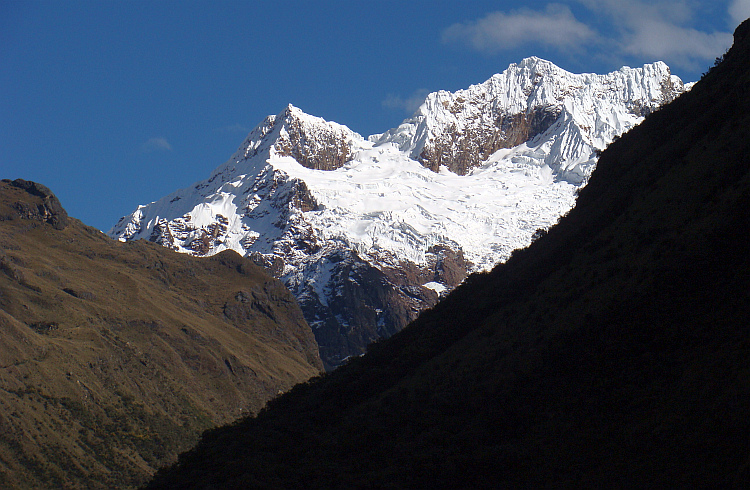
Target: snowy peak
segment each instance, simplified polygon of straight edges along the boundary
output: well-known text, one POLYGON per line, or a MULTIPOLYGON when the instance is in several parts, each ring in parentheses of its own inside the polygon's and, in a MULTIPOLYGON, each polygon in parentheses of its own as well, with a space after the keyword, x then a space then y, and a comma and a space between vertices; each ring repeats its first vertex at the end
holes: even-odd
POLYGON ((274 156, 281 157, 288 156, 293 158, 304 167, 316 170, 332 170, 339 168, 352 159, 353 153, 364 145, 364 139, 359 135, 345 126, 306 114, 293 106, 289 105, 283 114, 283 118, 280 125, 279 136, 273 147, 274 156))
POLYGON ((559 104, 570 98, 583 93, 608 94, 606 98, 610 100, 647 100, 656 104, 661 104, 671 101, 675 94, 675 89, 679 93, 682 83, 678 77, 673 77, 667 65, 662 62, 647 64, 640 68, 623 67, 617 71, 605 75, 591 74, 574 74, 560 68, 548 61, 534 57, 529 57, 516 64, 511 64, 503 73, 494 75, 486 82, 456 93, 475 92, 488 92, 500 97, 507 111, 513 113, 531 109, 535 107, 559 104))
MULTIPOLYGON (((576 149, 566 156, 575 158, 555 170, 560 178, 584 179, 588 169, 578 169, 576 174, 566 175, 566 171, 579 165, 587 165, 594 151, 603 149, 617 135, 632 127, 644 116, 659 106, 672 100, 685 89, 680 79, 672 75, 664 63, 658 62, 635 69, 626 67, 606 75, 570 73, 545 60, 533 57, 511 65, 503 73, 495 75, 485 82, 454 93, 441 91, 430 94, 414 115, 396 128, 370 139, 376 145, 392 143, 428 168, 438 171, 441 165, 460 175, 464 175, 487 160, 492 154, 501 149, 516 147, 527 142, 536 146, 546 144, 552 149, 557 134, 562 130, 571 130, 571 123, 578 129, 580 140, 575 143, 576 149), (555 127, 553 133, 548 132, 556 123, 566 121, 569 125, 555 127)), ((566 155, 554 153, 553 159, 560 163, 566 155)))
POLYGON ((489 269, 549 227, 573 206, 577 192, 594 170, 599 154, 613 139, 641 122, 644 116, 686 89, 662 62, 604 75, 572 74, 538 58, 528 58, 480 84, 454 92, 440 91, 429 95, 414 115, 395 128, 366 140, 345 126, 312 116, 291 105, 260 123, 227 162, 215 169, 210 178, 139 208, 121 220, 108 234, 121 240, 147 239, 184 253, 205 256, 231 249, 266 267, 294 293, 315 333, 326 367, 336 366, 350 355, 360 355, 372 340, 395 333, 458 284, 470 272, 489 269))
POLYGON ((345 126, 307 114, 290 103, 283 112, 275 116, 269 116, 251 132, 227 164, 216 169, 214 174, 243 172, 244 168, 241 164, 260 154, 262 159, 290 156, 305 167, 317 170, 332 170, 340 167, 352 159, 353 154, 364 146, 370 146, 360 135, 345 126))

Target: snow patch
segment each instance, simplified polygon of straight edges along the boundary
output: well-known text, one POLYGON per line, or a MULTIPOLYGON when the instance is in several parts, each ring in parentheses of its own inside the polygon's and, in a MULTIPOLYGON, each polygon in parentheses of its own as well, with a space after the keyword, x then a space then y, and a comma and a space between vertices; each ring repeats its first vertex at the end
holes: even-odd
POLYGON ((430 289, 434 291, 439 294, 440 294, 448 290, 448 288, 444 285, 440 283, 436 282, 432 281, 434 282, 430 282, 423 284, 423 287, 430 289))

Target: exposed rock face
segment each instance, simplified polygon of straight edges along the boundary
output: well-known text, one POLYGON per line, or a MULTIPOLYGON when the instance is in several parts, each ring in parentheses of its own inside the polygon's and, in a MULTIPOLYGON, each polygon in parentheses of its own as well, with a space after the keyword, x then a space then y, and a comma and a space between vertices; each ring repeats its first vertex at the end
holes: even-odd
POLYGON ((433 274, 431 281, 447 285, 458 285, 466 278, 468 271, 472 269, 472 264, 465 259, 461 250, 454 250, 444 245, 436 245, 428 249, 428 263, 430 266, 428 270, 433 274))
MULTIPOLYGON (((494 121, 481 121, 472 127, 460 129, 454 124, 447 127, 444 134, 438 135, 419 152, 418 160, 426 167, 437 172, 440 166, 445 166, 451 171, 460 175, 466 175, 470 170, 486 160, 499 149, 515 147, 531 139, 547 130, 556 121, 560 114, 559 108, 551 107, 543 108, 539 107, 528 113, 508 114, 504 113, 487 115, 494 121)), ((466 101, 460 98, 458 103, 448 109, 453 114, 460 113, 466 101)))
POLYGON ((318 170, 333 170, 341 167, 352 158, 352 153, 349 143, 352 137, 352 133, 344 127, 328 125, 313 128, 305 119, 293 116, 294 108, 290 106, 283 114, 285 125, 274 145, 275 153, 279 156, 290 156, 306 168, 318 170))
POLYGON ((15 209, 15 213, 6 213, 1 219, 25 219, 42 221, 51 224, 55 229, 60 230, 64 229, 68 223, 68 217, 67 213, 56 196, 46 186, 34 182, 18 179, 12 181, 8 179, 4 179, 1 181, 26 192, 19 194, 19 200, 11 205, 15 209))
MULTIPOLYGON (((306 168, 321 170, 333 170, 342 166, 351 159, 358 146, 357 142, 363 138, 344 126, 305 114, 297 108, 289 105, 283 112, 275 116, 269 116, 250 133, 232 160, 227 165, 249 160, 260 154, 270 154, 278 156, 290 156, 306 168)), ((225 175, 228 168, 222 166, 213 173, 212 177, 225 175)))
POLYGON ((460 253, 443 246, 434 246, 428 253, 428 260, 424 266, 405 261, 392 265, 363 259, 353 250, 335 249, 317 254, 318 260, 305 263, 286 278, 286 283, 296 297, 316 336, 322 358, 327 369, 334 368, 349 358, 363 354, 369 344, 380 338, 387 338, 403 328, 417 317, 421 311, 436 304, 441 294, 423 285, 436 282, 444 285, 448 291, 462 282, 471 266, 460 253))
MULTIPOLYGON (((556 123, 574 123, 589 146, 601 150, 624 128, 619 128, 618 113, 626 112, 637 117, 644 117, 657 107, 671 101, 686 89, 680 78, 673 76, 665 63, 655 63, 639 69, 624 68, 608 75, 574 75, 540 58, 528 58, 481 84, 453 93, 441 91, 429 95, 416 114, 396 128, 370 139, 378 144, 392 142, 429 168, 437 171, 441 165, 460 175, 465 175, 499 149, 516 147, 544 134, 556 123)), ((554 157, 561 164, 565 155, 559 154, 554 157)))
POLYGON ((142 207, 122 219, 109 233, 122 241, 145 238, 186 254, 205 256, 230 248, 265 267, 293 291, 315 333, 327 369, 364 352, 371 340, 392 335, 476 270, 486 270, 509 257, 513 250, 528 245, 537 231, 546 229, 573 206, 577 190, 587 182, 601 149, 656 108, 686 89, 662 62, 603 75, 575 75, 537 58, 528 58, 481 84, 453 93, 443 91, 430 94, 414 116, 388 132, 365 139, 341 125, 311 116, 291 106, 255 127, 229 161, 215 169, 209 179, 142 207))

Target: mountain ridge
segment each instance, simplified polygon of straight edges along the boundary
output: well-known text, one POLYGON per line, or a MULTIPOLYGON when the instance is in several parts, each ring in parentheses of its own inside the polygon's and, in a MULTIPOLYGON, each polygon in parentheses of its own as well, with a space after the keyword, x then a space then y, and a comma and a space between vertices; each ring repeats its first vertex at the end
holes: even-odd
MULTIPOLYGON (((428 168, 437 171, 444 159, 452 172, 464 175, 499 149, 516 147, 541 135, 565 112, 572 118, 579 117, 576 126, 581 129, 591 148, 601 151, 617 136, 623 133, 616 114, 607 114, 603 111, 594 111, 594 118, 584 116, 600 98, 617 98, 612 94, 623 93, 628 113, 637 117, 645 116, 658 106, 669 102, 686 88, 678 77, 671 75, 668 66, 662 62, 647 64, 637 69, 626 67, 606 75, 587 74, 575 75, 560 68, 550 62, 537 57, 531 57, 510 65, 502 74, 494 75, 487 81, 453 93, 441 91, 430 94, 417 112, 398 127, 380 135, 370 136, 370 140, 377 144, 392 142, 428 168), (486 134, 466 140, 462 138, 454 139, 447 145, 432 141, 446 138, 444 134, 474 132, 484 130, 486 134), (602 134, 592 129, 600 125, 612 126, 602 134), (576 103, 589 106, 582 110, 575 107, 576 103), (499 127, 500 133, 485 129, 499 127), (477 120, 481 121, 479 125, 471 124, 477 120)), ((546 161, 558 164, 584 156, 584 151, 571 148, 568 154, 551 155, 546 161)), ((582 172, 575 179, 586 175, 582 172)))
POLYGON ((36 182, 0 180, 0 352, 0 486, 14 488, 122 488, 139 486, 159 467, 171 461, 207 428, 232 421, 245 413, 256 413, 268 400, 323 369, 312 332, 288 289, 250 261, 228 250, 202 260, 173 252, 150 242, 120 243, 70 217, 50 189, 36 182))
POLYGON ((598 152, 617 135, 641 121, 643 115, 686 90, 663 62, 601 75, 572 74, 538 58, 530 58, 483 83, 455 93, 439 92, 429 95, 413 117, 391 131, 366 139, 345 127, 307 114, 291 105, 255 128, 235 153, 206 180, 169 195, 124 217, 108 234, 123 241, 144 238, 192 255, 209 255, 230 247, 269 269, 293 291, 314 330, 327 368, 335 367, 348 357, 362 354, 370 342, 398 331, 474 271, 487 269, 510 256, 512 250, 527 245, 536 233, 554 224, 575 202, 576 191, 585 184, 595 165, 598 152), (362 308, 350 307, 353 300, 362 308))
POLYGON ((427 486, 468 488, 527 487, 744 487, 749 482, 747 433, 749 416, 747 319, 750 315, 750 261, 746 253, 750 232, 749 108, 746 90, 750 83, 750 20, 735 31, 735 44, 720 63, 689 92, 653 114, 605 150, 588 185, 581 192, 576 206, 543 237, 488 273, 474 274, 442 301, 392 338, 372 345, 368 353, 274 401, 260 416, 206 434, 197 448, 181 456, 177 466, 159 473, 149 488, 173 488, 190 481, 192 488, 222 488, 234 486, 423 488, 427 486))

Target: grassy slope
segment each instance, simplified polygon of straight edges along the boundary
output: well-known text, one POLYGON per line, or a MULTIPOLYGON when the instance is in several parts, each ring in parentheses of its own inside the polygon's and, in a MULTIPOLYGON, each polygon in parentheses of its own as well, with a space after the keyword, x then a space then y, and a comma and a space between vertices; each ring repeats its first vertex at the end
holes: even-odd
POLYGON ((421 487, 429 485, 481 487, 596 486, 735 486, 750 479, 750 256, 750 98, 750 24, 744 23, 735 33, 735 44, 722 65, 711 71, 692 91, 652 116, 605 151, 576 208, 544 237, 489 274, 472 277, 445 300, 392 339, 373 346, 367 355, 328 375, 294 389, 256 417, 206 434, 197 448, 182 456, 178 465, 154 479, 153 487, 257 486, 268 487, 421 487))
MULTIPOLYGON (((312 334, 289 291, 259 268, 231 251, 203 260, 181 255, 147 242, 118 243, 73 219, 62 231, 35 219, 0 220, 0 486, 107 488, 138 485, 158 467, 174 460, 176 453, 193 445, 203 429, 229 422, 244 414, 257 412, 267 400, 318 373, 322 367, 312 334)), ((40 199, 3 181, 0 185, 0 215, 12 217, 16 201, 38 204, 40 199)))

